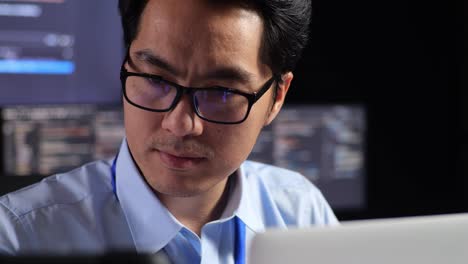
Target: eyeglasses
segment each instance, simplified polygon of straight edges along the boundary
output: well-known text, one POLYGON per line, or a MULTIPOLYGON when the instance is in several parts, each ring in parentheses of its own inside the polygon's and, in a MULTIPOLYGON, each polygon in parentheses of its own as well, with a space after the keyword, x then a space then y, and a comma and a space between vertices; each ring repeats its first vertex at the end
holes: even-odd
POLYGON ((261 87, 259 91, 251 94, 234 89, 222 87, 196 88, 186 87, 163 79, 161 76, 143 73, 128 72, 122 65, 120 76, 122 84, 124 98, 132 105, 141 109, 154 112, 166 112, 174 109, 184 94, 187 94, 191 96, 193 107, 197 116, 204 120, 215 123, 224 124, 238 124, 246 120, 252 107, 270 88, 276 79, 275 75, 271 78, 261 87))

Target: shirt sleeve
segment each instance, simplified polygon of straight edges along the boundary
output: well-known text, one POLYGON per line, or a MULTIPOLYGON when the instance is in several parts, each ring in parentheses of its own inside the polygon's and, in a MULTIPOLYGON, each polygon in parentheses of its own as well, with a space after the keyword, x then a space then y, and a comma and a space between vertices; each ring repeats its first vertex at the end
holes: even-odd
POLYGON ((16 254, 20 251, 20 247, 24 246, 21 240, 28 241, 25 239, 27 236, 26 232, 18 216, 14 214, 14 212, 9 209, 0 201, 0 255, 12 255, 16 254))
POLYGON ((337 218, 329 204, 323 195, 321 191, 317 190, 316 190, 315 194, 312 194, 315 196, 316 204, 316 212, 314 215, 316 216, 314 220, 316 223, 317 221, 319 225, 326 225, 328 226, 339 225, 339 222, 337 218))

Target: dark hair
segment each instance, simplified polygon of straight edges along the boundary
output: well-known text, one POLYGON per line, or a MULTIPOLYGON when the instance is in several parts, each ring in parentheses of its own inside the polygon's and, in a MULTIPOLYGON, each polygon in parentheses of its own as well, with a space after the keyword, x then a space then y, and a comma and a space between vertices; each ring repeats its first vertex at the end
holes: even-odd
MULTIPOLYGON (((262 58, 275 74, 281 74, 294 69, 308 40, 309 30, 309 25, 311 17, 311 4, 310 0, 243 0, 239 1, 231 0, 222 2, 237 3, 254 10, 259 13, 263 19, 264 25, 264 31, 262 47, 262 58)), ((119 0, 119 7, 124 35, 124 40, 127 48, 135 38, 138 31, 139 20, 148 0, 119 0)), ((221 2, 216 1, 219 5, 221 2)))

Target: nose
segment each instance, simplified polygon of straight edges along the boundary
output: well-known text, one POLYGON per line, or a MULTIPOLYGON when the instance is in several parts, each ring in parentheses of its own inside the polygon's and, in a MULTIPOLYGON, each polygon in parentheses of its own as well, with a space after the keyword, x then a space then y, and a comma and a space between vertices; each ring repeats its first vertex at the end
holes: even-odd
POLYGON ((192 99, 190 94, 183 94, 176 106, 170 111, 164 114, 164 117, 162 121, 162 128, 168 130, 173 134, 178 137, 195 136, 202 134, 203 130, 203 126, 202 121, 196 114, 193 107, 192 103, 192 99))

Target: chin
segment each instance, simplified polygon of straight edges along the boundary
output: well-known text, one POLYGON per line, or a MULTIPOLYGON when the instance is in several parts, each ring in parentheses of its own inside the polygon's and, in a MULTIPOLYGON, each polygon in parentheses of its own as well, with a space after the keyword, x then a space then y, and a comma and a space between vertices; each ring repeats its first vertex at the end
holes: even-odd
POLYGON ((154 179, 148 182, 151 188, 158 194, 174 197, 191 197, 196 196, 205 192, 210 189, 209 187, 203 188, 199 181, 194 182, 193 180, 181 179, 180 178, 176 180, 173 176, 171 180, 158 179, 154 179))

